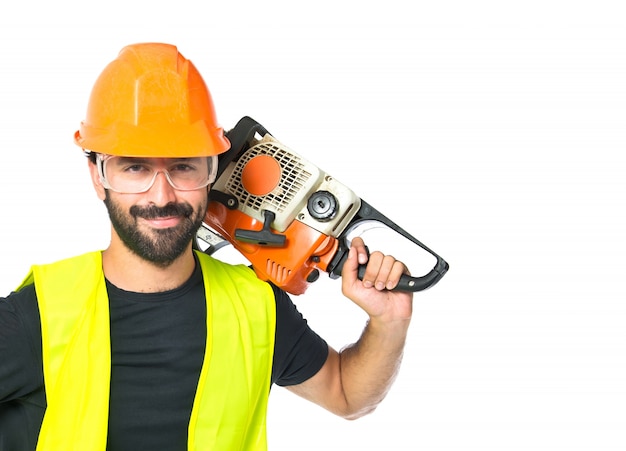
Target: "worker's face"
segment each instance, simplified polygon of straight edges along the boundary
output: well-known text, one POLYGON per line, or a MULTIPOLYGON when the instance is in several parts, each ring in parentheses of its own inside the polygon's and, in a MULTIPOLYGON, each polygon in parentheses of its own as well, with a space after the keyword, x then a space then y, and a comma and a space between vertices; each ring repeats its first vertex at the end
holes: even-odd
POLYGON ((150 189, 143 193, 131 194, 118 193, 96 184, 96 190, 105 203, 114 230, 126 247, 142 258, 163 267, 167 266, 180 256, 191 246, 191 242, 201 224, 207 210, 208 198, 208 186, 190 191, 183 191, 173 188, 163 173, 159 173, 150 189))

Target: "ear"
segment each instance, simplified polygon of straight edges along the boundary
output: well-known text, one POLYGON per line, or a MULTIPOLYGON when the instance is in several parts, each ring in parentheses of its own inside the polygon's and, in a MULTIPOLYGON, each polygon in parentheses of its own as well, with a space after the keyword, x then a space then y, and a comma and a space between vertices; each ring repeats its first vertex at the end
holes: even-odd
POLYGON ((105 193, 105 189, 102 184, 98 170, 97 165, 90 160, 92 159, 88 159, 88 164, 89 170, 92 182, 97 195, 100 200, 104 201, 105 197, 106 197, 105 193))

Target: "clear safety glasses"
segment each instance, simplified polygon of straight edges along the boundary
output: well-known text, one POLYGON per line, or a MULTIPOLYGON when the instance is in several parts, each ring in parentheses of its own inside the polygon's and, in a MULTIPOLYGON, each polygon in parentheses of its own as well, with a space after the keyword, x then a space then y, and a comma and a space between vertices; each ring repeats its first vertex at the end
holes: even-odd
POLYGON ((104 187, 120 193, 135 194, 146 192, 152 187, 159 173, 163 173, 170 185, 176 190, 187 191, 196 190, 207 186, 215 181, 218 167, 218 156, 186 158, 150 158, 126 157, 98 154, 97 163, 100 179, 104 187))

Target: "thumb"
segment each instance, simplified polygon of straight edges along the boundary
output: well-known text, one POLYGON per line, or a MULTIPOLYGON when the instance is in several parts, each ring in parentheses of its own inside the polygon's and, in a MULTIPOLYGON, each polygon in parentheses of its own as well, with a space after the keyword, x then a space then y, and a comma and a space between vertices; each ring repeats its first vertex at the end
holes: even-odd
POLYGON ((357 280, 358 276, 358 269, 359 265, 358 258, 358 254, 356 248, 351 244, 348 254, 348 256, 343 266, 342 271, 342 279, 346 284, 351 285, 357 280))

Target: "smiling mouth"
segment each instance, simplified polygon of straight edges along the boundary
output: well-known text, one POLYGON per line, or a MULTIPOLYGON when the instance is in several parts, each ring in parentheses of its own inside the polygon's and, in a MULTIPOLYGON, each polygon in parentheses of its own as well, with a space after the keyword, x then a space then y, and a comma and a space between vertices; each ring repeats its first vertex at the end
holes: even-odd
POLYGON ((141 217, 142 221, 148 224, 152 227, 157 228, 167 228, 174 227, 181 223, 184 217, 178 216, 168 216, 166 217, 151 217, 149 218, 141 217))

